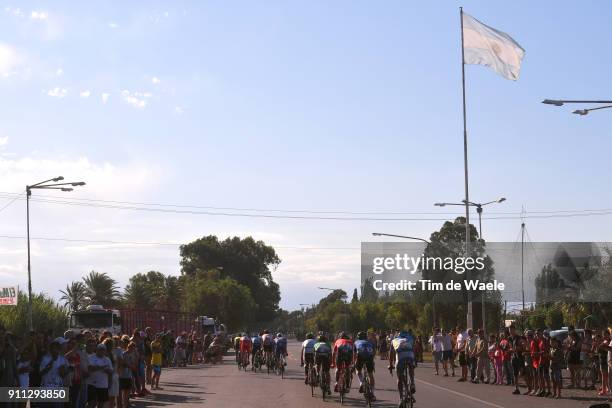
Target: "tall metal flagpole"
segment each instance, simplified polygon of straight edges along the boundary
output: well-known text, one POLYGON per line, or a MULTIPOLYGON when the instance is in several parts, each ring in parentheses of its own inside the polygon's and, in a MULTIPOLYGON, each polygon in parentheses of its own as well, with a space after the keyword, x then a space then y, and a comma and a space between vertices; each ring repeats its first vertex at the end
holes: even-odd
MULTIPOLYGON (((464 166, 465 200, 465 208, 466 212, 465 221, 465 256, 469 257, 470 239, 469 203, 468 159, 467 140, 466 100, 465 85, 464 39, 463 22, 463 10, 461 6, 460 9, 461 39, 462 73, 462 88, 463 110, 463 125, 464 147, 464 166)), ((467 316, 467 328, 473 328, 472 296, 470 291, 468 291, 467 316)), ((469 282, 470 278, 470 272, 468 269, 466 278, 469 282)))

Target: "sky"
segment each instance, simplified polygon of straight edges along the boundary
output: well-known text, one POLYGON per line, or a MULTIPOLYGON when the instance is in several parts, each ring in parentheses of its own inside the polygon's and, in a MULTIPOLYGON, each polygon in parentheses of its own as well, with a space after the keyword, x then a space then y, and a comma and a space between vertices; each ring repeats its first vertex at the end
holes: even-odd
POLYGON ((610 50, 612 7, 599 1, 432 2, 298 1, 232 2, 22 2, 0 2, 0 209, 0 233, 0 286, 27 285, 25 200, 10 201, 29 184, 61 175, 69 181, 87 181, 87 185, 70 193, 34 191, 35 198, 114 201, 205 207, 199 208, 148 206, 169 211, 144 211, 31 201, 31 230, 32 240, 32 288, 59 299, 59 290, 93 270, 108 273, 124 287, 132 274, 151 270, 180 274, 178 246, 140 243, 184 244, 204 235, 253 237, 274 246, 283 262, 272 273, 281 288, 281 307, 291 309, 316 302, 327 293, 317 287, 342 288, 350 292, 360 284, 360 245, 373 231, 427 237, 462 209, 433 207, 435 201, 459 201, 464 197, 459 6, 479 20, 512 36, 527 52, 518 81, 508 81, 483 66, 465 66, 469 147, 470 199, 484 202, 503 196, 508 201, 486 208, 482 235, 489 241, 516 241, 523 207, 531 241, 612 241, 609 212, 558 217, 563 210, 612 209, 612 192, 609 188, 610 110, 582 117, 571 114, 572 108, 541 105, 544 98, 611 99, 610 50), (553 211, 551 218, 536 218, 540 211, 553 211), (301 216, 306 218, 264 217, 260 215, 301 216))

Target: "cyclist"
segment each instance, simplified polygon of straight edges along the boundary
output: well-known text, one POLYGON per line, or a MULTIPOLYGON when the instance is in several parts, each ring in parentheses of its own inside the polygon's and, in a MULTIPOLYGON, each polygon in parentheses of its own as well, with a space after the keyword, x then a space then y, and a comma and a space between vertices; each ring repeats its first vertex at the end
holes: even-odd
POLYGON ((329 373, 330 369, 330 361, 331 347, 326 338, 322 333, 317 337, 317 341, 313 347, 314 353, 314 357, 317 370, 317 374, 319 378, 324 374, 322 373, 327 373, 327 391, 328 395, 331 395, 330 386, 330 377, 329 373))
POLYGON ((334 390, 336 392, 338 392, 338 382, 340 374, 340 369, 341 365, 350 365, 354 360, 354 352, 355 350, 353 342, 345 332, 340 332, 339 337, 334 344, 332 355, 332 364, 336 367, 336 371, 335 376, 336 380, 334 390))
POLYGON ((240 343, 241 335, 239 332, 234 338, 233 344, 234 346, 235 353, 235 357, 237 362, 239 361, 240 343))
POLYGON ((410 331, 401 331, 398 336, 394 338, 391 344, 389 361, 390 361, 389 369, 393 370, 393 362, 395 359, 395 366, 397 369, 397 378, 398 390, 401 396, 404 367, 407 363, 409 375, 411 379, 411 394, 416 393, 414 375, 414 354, 413 347, 415 339, 414 338, 410 331))
POLYGON ((262 347, 262 339, 259 333, 255 333, 251 340, 252 342, 252 353, 251 364, 254 365, 255 358, 256 354, 260 352, 262 347))
POLYGON ((374 388, 375 384, 374 379, 374 346, 367 338, 367 334, 364 332, 359 332, 357 336, 358 340, 355 343, 355 347, 357 354, 356 359, 355 370, 357 373, 360 385, 359 392, 364 393, 362 370, 365 364, 371 387, 372 401, 376 400, 374 393, 374 388))
POLYGON ((314 362, 314 347, 316 342, 313 335, 314 334, 310 332, 306 334, 306 340, 302 343, 301 356, 301 367, 305 367, 305 384, 308 384, 308 374, 310 367, 314 362))
POLYGON ((240 340, 240 360, 245 368, 249 363, 249 357, 252 350, 252 343, 251 339, 248 335, 247 333, 244 333, 240 340))
MULTIPOLYGON (((274 341, 275 344, 274 349, 274 353, 277 360, 277 361, 281 361, 281 356, 284 357, 282 358, 287 357, 288 353, 287 352, 287 338, 283 337, 282 333, 277 333, 276 338, 274 341)), ((286 361, 282 361, 285 366, 287 365, 286 361)))
POLYGON ((264 330, 262 336, 262 343, 265 359, 265 363, 268 367, 272 367, 272 361, 274 345, 274 338, 270 335, 268 330, 264 330))

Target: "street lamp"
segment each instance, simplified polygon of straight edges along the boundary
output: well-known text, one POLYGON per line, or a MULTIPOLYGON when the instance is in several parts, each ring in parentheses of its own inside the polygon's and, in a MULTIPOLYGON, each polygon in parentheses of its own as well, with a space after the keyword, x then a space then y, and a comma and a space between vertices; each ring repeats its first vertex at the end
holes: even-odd
MULTIPOLYGON (((417 237, 406 236, 400 235, 381 233, 375 233, 377 232, 371 234, 374 236, 383 236, 401 238, 420 241, 429 244, 431 244, 431 242, 425 239, 417 237)), ((432 297, 432 320, 435 327, 436 325, 436 318, 435 299, 436 295, 435 291, 432 297)))
MULTIPOLYGON (((345 323, 344 321, 345 330, 348 330, 347 324, 348 318, 348 312, 347 310, 348 304, 345 297, 345 302, 344 300, 345 306, 345 323)), ((336 291, 343 290, 341 289, 333 288, 321 287, 317 287, 317 289, 330 291, 332 293, 336 291)))
MULTIPOLYGON (((440 203, 434 203, 435 206, 444 207, 448 205, 459 206, 464 206, 466 205, 476 207, 479 219, 479 237, 481 241, 483 240, 482 235, 482 217, 483 207, 491 204, 504 202, 507 199, 504 197, 497 198, 499 199, 483 203, 475 203, 470 201, 462 200, 462 203, 448 203, 444 202, 440 203)), ((472 318, 472 305, 471 292, 468 291, 468 326, 472 326, 473 321, 472 318)), ((482 320, 483 330, 487 331, 486 330, 486 320, 485 299, 484 292, 483 290, 481 302, 482 308, 482 320)), ((467 272, 469 275, 469 270, 467 272)))
POLYGON ((549 105, 558 106, 562 106, 565 104, 595 104, 606 105, 593 108, 583 109, 578 109, 572 112, 574 113, 583 116, 587 115, 591 111, 603 109, 612 108, 612 100, 559 100, 545 99, 542 103, 549 105))
POLYGON ((47 190, 59 190, 63 192, 68 192, 73 191, 73 187, 84 186, 86 182, 69 182, 59 183, 64 180, 63 176, 60 176, 31 185, 26 185, 26 208, 27 230, 27 249, 28 271, 28 307, 27 311, 28 325, 30 331, 33 331, 32 308, 32 296, 31 273, 30 237, 30 221, 29 201, 32 194, 32 190, 36 189, 47 190))
MULTIPOLYGON (((484 203, 480 203, 468 202, 467 205, 471 206, 476 207, 477 212, 479 217, 479 236, 482 240, 482 217, 483 207, 495 203, 501 203, 507 200, 504 196, 495 200, 484 203)), ((462 200, 462 203, 448 203, 444 202, 440 203, 434 203, 434 206, 444 207, 448 205, 455 206, 465 206, 466 204, 465 200, 462 200)))

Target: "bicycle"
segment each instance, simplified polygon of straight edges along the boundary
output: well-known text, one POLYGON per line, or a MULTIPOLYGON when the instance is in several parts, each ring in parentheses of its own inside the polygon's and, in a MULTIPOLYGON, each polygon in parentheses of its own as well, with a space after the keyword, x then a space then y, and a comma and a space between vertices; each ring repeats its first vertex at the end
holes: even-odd
POLYGON ((319 385, 320 388, 322 392, 322 398, 324 402, 326 398, 330 393, 330 389, 329 386, 330 382, 330 378, 329 367, 328 369, 324 369, 322 365, 320 366, 321 372, 318 373, 319 385))
POLYGON ((371 386, 369 374, 366 367, 366 370, 362 369, 362 372, 366 372, 365 373, 362 378, 364 378, 363 385, 363 392, 367 407, 371 407, 373 400, 373 395, 372 386, 371 386))
POLYGON ((315 392, 314 390, 318 383, 317 381, 317 377, 316 368, 315 368, 313 363, 307 362, 306 365, 307 378, 307 382, 311 389, 311 396, 315 396, 315 392))
POLYGON ((252 370, 253 371, 257 372, 257 370, 261 370, 262 363, 262 359, 261 350, 258 350, 255 354, 253 359, 252 370))
POLYGON ((266 351, 264 357, 264 362, 266 366, 267 370, 267 373, 270 374, 271 368, 273 372, 275 368, 274 356, 272 352, 273 351, 266 351))
POLYGON ((340 395, 340 402, 342 406, 344 402, 345 395, 349 393, 351 387, 352 375, 351 376, 352 368, 346 362, 340 363, 339 369, 340 373, 338 378, 338 391, 340 395))
POLYGON ((248 352, 245 352, 241 353, 241 368, 245 371, 246 371, 249 364, 249 354, 248 352))
MULTIPOLYGON (((415 401, 412 391, 413 387, 412 379, 409 375, 408 368, 408 363, 406 362, 403 367, 402 374, 400 394, 400 402, 398 408, 413 408, 415 401)), ((389 367, 389 370, 392 376, 393 367, 389 367)), ((398 374, 399 377, 399 371, 398 374)))
POLYGON ((285 358, 283 354, 281 354, 276 360, 276 374, 281 376, 281 379, 284 379, 285 363, 285 358))

